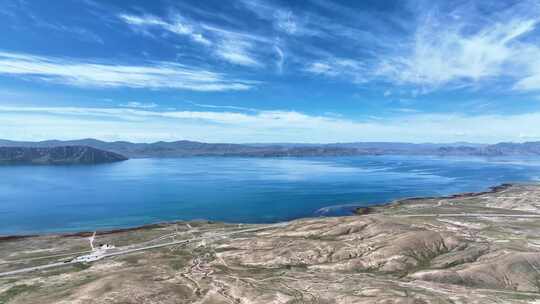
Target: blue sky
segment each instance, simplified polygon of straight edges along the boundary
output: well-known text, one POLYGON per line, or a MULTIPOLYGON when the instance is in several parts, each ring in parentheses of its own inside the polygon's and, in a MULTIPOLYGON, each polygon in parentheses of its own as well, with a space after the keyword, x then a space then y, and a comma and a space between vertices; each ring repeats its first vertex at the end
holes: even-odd
POLYGON ((531 141, 540 139, 540 3, 536 1, 284 1, 252 0, 226 1, 118 1, 74 0, 44 1, 0 0, 0 138, 20 140, 69 139, 92 137, 105 140, 128 140, 142 142, 185 139, 213 142, 350 142, 355 141, 468 142, 531 141))

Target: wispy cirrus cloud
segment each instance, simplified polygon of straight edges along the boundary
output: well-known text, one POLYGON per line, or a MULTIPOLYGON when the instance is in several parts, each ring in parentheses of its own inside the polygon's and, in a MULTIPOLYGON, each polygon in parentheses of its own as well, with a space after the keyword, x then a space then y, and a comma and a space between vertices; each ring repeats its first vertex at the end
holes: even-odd
POLYGON ((283 72, 283 68, 285 61, 285 54, 282 49, 282 48, 277 45, 274 45, 274 49, 276 53, 277 56, 276 65, 278 72, 281 73, 283 72))
MULTIPOLYGON (((52 57, 12 53, 0 55, 0 75, 10 75, 18 78, 60 83, 81 87, 123 87, 157 89, 168 88, 203 91, 245 90, 257 86, 256 82, 235 78, 255 77, 286 86, 299 98, 306 96, 295 84, 305 81, 316 85, 329 79, 346 82, 372 90, 381 90, 377 94, 390 99, 448 89, 464 90, 468 94, 474 91, 499 91, 509 95, 526 96, 540 90, 540 4, 535 0, 524 0, 506 5, 498 1, 433 2, 426 0, 408 0, 384 7, 370 3, 334 2, 311 0, 301 4, 263 0, 241 0, 233 4, 213 3, 169 3, 156 5, 142 4, 138 7, 101 3, 98 14, 92 13, 79 23, 40 12, 38 6, 26 5, 25 10, 38 17, 19 22, 22 30, 34 26, 36 31, 63 33, 55 38, 94 40, 104 45, 83 44, 85 52, 59 48, 55 52, 69 56, 80 54, 99 57, 105 51, 135 58, 143 54, 144 62, 131 63, 86 59, 52 57), (117 38, 122 42, 150 38, 142 49, 107 42, 117 38), (290 83, 280 83, 273 71, 284 76, 293 76, 290 83), (191 63, 187 65, 176 64, 172 58, 191 63), (140 37, 143 32, 152 36, 140 37), (104 19, 94 20, 99 14, 104 19), (39 25, 38 20, 49 21, 39 25), (214 70, 211 65, 224 70, 214 70), (92 38, 92 32, 100 35, 92 38), (124 35, 131 29, 131 35, 124 35)), ((6 44, 6 49, 17 49, 17 44, 6 44)), ((48 47, 46 40, 35 49, 48 47)), ((17 9, 11 4, 6 4, 8 10, 17 9)), ((332 99, 333 92, 324 92, 332 99)), ((20 49, 31 50, 31 45, 20 49)))
POLYGON ((212 45, 212 42, 208 39, 205 36, 186 20, 179 15, 176 15, 173 20, 169 22, 156 16, 150 15, 144 15, 140 16, 127 14, 121 14, 117 16, 126 23, 137 28, 159 28, 178 35, 188 37, 195 42, 208 46, 212 45))
POLYGON ((501 23, 490 24, 477 30, 472 33, 466 28, 467 24, 458 21, 456 25, 449 26, 435 16, 428 16, 419 24, 412 43, 409 47, 411 51, 382 59, 379 63, 375 73, 393 82, 398 83, 422 85, 435 87, 465 81, 475 82, 489 78, 504 76, 512 76, 519 77, 527 72, 527 67, 523 65, 523 61, 525 43, 520 41, 521 37, 534 30, 538 21, 536 20, 518 18, 501 23))
POLYGON ((231 63, 239 65, 255 67, 259 67, 264 65, 259 61, 258 61, 252 53, 252 49, 253 49, 255 45, 252 41, 245 39, 240 39, 234 35, 230 35, 224 34, 220 39, 217 47, 214 51, 217 56, 231 63))
POLYGON ((197 107, 215 109, 221 109, 239 111, 259 112, 260 112, 260 110, 253 108, 244 107, 229 105, 222 105, 204 104, 187 101, 189 102, 186 102, 197 107))
POLYGON ((113 63, 102 63, 97 61, 40 56, 18 53, 0 52, 0 75, 8 75, 80 87, 101 88, 114 88, 119 87, 161 89, 177 89, 199 91, 213 91, 246 90, 251 89, 256 82, 235 79, 231 79, 226 75, 202 69, 169 62, 150 62, 146 65, 124 65, 113 63))
POLYGON ((532 91, 536 92, 540 91, 540 48, 535 46, 529 46, 523 52, 522 58, 523 62, 528 68, 527 73, 520 79, 514 85, 513 89, 527 92, 532 91))
POLYGON ((147 30, 153 28, 157 28, 180 36, 187 37, 196 42, 206 47, 209 52, 226 61, 234 64, 253 67, 260 67, 264 65, 258 60, 254 54, 254 50, 258 44, 269 42, 266 38, 254 35, 229 30, 212 25, 195 22, 183 17, 178 14, 174 14, 170 19, 165 19, 151 15, 141 15, 121 14, 117 16, 124 22, 137 29, 147 30))
POLYGON ((122 104, 121 104, 118 106, 129 108, 152 109, 157 107, 159 106, 155 103, 151 102, 142 102, 132 101, 122 104))
POLYGON ((319 30, 319 26, 308 22, 306 18, 300 17, 291 10, 291 9, 277 5, 273 2, 260 0, 244 0, 240 1, 243 5, 243 6, 257 16, 258 18, 270 21, 275 29, 285 34, 296 36, 299 35, 307 35, 309 36, 322 34, 319 30))
POLYGON ((356 60, 343 58, 337 58, 333 57, 310 63, 307 67, 305 67, 304 71, 317 75, 322 75, 330 77, 334 77, 345 78, 349 81, 356 83, 362 83, 366 81, 366 77, 364 76, 367 72, 367 68, 364 63, 356 60))
MULTIPOLYGON (((426 93, 438 89, 448 88, 475 87, 490 83, 505 81, 511 84, 505 89, 520 91, 540 90, 540 49, 537 38, 539 21, 540 4, 533 1, 524 1, 514 5, 502 6, 488 10, 479 8, 479 3, 464 2, 459 5, 428 4, 420 1, 419 8, 413 5, 416 16, 400 26, 410 31, 401 35, 389 34, 371 38, 377 51, 367 56, 361 56, 350 52, 342 57, 334 53, 325 54, 320 58, 308 58, 304 71, 327 77, 339 77, 358 83, 358 78, 350 77, 354 74, 367 81, 382 81, 395 86, 415 86, 417 91, 426 93), (343 60, 362 63, 359 65, 346 67, 339 63, 343 60)), ((348 36, 346 41, 354 42, 354 38, 348 36)), ((341 7, 338 13, 347 14, 341 7)))
MULTIPOLYGON (((148 119, 161 118, 166 118, 184 120, 193 120, 204 121, 208 123, 213 123, 237 125, 250 124, 256 124, 263 121, 267 124, 275 126, 284 126, 290 123, 302 123, 309 119, 316 118, 301 113, 289 111, 259 111, 249 114, 240 112, 228 111, 156 111, 148 109, 111 108, 89 107, 22 107, 0 106, 0 112, 49 114, 95 118, 100 117, 114 118, 127 121, 140 121, 148 119)), ((325 120, 323 116, 316 119, 325 120)), ((207 108, 210 105, 202 105, 207 108)))
POLYGON ((234 64, 251 67, 260 67, 264 66, 264 63, 260 61, 257 55, 269 45, 272 45, 273 41, 263 36, 236 31, 213 25, 205 24, 201 24, 201 28, 208 32, 210 36, 212 36, 215 42, 215 47, 212 51, 216 56, 234 64))

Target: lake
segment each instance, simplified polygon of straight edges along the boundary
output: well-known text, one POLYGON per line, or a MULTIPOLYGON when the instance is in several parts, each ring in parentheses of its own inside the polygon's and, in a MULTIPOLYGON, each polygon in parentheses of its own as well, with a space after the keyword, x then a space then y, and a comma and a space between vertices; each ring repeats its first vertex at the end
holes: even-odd
POLYGON ((0 235, 83 231, 128 227, 165 221, 202 219, 240 223, 268 223, 313 216, 350 214, 354 207, 382 203, 405 197, 444 195, 461 192, 482 191, 492 186, 507 182, 527 182, 540 180, 540 159, 502 159, 383 156, 356 157, 280 158, 215 158, 207 157, 168 159, 134 159, 118 163, 88 166, 0 166, 0 235))

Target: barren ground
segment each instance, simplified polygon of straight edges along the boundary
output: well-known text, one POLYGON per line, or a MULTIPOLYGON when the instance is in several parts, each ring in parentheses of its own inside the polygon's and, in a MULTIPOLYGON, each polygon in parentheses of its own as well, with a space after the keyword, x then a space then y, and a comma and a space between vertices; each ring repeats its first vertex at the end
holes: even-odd
MULTIPOLYGON (((493 192, 441 198, 411 199, 385 206, 362 210, 362 215, 343 217, 302 219, 266 229, 223 235, 230 232, 259 227, 255 225, 237 225, 202 222, 164 224, 108 233, 98 233, 95 243, 111 243, 118 247, 111 252, 193 238, 190 242, 111 257, 87 264, 80 263, 43 270, 0 277, 0 303, 206 303, 492 303, 540 303, 540 185, 514 185, 496 188, 493 192)), ((68 261, 88 250, 88 234, 56 235, 0 239, 0 272, 4 272, 62 261, 68 261)))

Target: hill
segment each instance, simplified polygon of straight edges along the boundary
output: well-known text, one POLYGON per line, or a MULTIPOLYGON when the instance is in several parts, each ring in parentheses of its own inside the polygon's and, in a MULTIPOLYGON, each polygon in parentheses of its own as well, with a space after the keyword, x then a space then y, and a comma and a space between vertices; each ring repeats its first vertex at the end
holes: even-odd
POLYGON ((0 164, 8 165, 15 164, 51 165, 78 164, 92 164, 107 163, 128 160, 124 156, 116 153, 102 150, 87 146, 58 146, 54 147, 0 147, 0 164))

